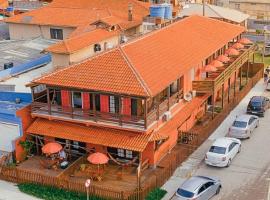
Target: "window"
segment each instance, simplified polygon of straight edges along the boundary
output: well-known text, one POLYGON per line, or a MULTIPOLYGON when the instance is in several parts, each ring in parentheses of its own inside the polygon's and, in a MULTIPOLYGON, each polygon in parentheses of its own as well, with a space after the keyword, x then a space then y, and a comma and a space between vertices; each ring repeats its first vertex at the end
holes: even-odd
POLYGON ((236 3, 235 5, 235 9, 240 9, 240 4, 236 3))
POLYGON ((63 40, 63 30, 61 29, 57 29, 51 28, 50 31, 51 39, 54 39, 63 40))
POLYGON ((225 147, 211 146, 210 150, 208 151, 211 152, 219 154, 225 154, 226 152, 226 148, 225 147))
POLYGON ((125 157, 124 149, 117 149, 117 155, 120 157, 125 157))
POLYGON ((136 116, 137 116, 137 106, 138 108, 137 103, 137 99, 132 99, 131 97, 131 115, 136 116))
POLYGON ((97 94, 95 96, 95 101, 96 111, 100 111, 100 96, 101 95, 97 94))
POLYGON ((132 151, 128 150, 126 150, 126 158, 131 158, 132 159, 133 158, 132 151))
POLYGON ((233 127, 244 128, 247 126, 247 123, 243 121, 234 121, 233 126, 233 127))
POLYGON ((118 113, 119 111, 119 98, 115 96, 109 96, 109 104, 110 108, 109 106, 109 111, 112 113, 118 113))
POLYGON ((235 147, 237 143, 233 142, 234 143, 230 144, 229 148, 229 152, 235 147))
POLYGON ((206 187, 205 189, 205 185, 201 186, 201 187, 198 192, 198 194, 199 194, 205 191, 206 187))
POLYGON ((206 190, 207 189, 213 185, 215 184, 212 182, 207 182, 205 185, 206 190))
POLYGON ((73 92, 72 95, 72 100, 74 109, 75 108, 82 108, 82 97, 81 92, 73 92))

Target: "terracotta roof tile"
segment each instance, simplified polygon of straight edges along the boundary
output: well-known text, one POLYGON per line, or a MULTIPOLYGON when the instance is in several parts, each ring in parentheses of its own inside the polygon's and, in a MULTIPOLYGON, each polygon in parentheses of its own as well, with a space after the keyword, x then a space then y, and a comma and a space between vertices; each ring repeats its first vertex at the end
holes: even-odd
POLYGON ((61 138, 100 145, 118 148, 121 148, 139 152, 143 151, 148 143, 150 136, 149 134, 130 132, 121 130, 105 128, 101 128, 93 126, 89 127, 68 122, 56 121, 51 121, 46 119, 38 118, 33 122, 27 130, 27 133, 32 134, 36 134, 48 136, 61 138))
POLYGON ((66 87, 70 87, 121 93, 125 94, 148 95, 154 96, 160 92, 170 84, 193 67, 200 65, 202 61, 229 42, 229 41, 243 32, 244 28, 239 26, 220 21, 199 16, 191 16, 162 29, 144 36, 122 46, 79 64, 70 67, 65 70, 63 70, 33 81, 36 83, 41 83, 51 85, 56 85, 66 87))
MULTIPOLYGON (((128 0, 130 1, 122 0, 90 0, 55 0, 47 6, 42 8, 8 18, 5 22, 14 23, 30 24, 47 25, 64 26, 71 27, 75 27, 79 26, 83 24, 90 24, 100 19, 110 17, 114 15, 118 19, 125 23, 128 23, 128 17, 127 15, 129 2, 132 2, 133 6, 133 16, 135 21, 140 21, 141 23, 143 17, 149 14, 148 6, 149 8, 149 3, 138 3, 137 0, 128 0)), ((130 22, 131 24, 134 22, 130 22)))
POLYGON ((68 54, 73 53, 79 50, 87 47, 91 45, 101 41, 118 35, 120 33, 117 31, 109 31, 105 29, 95 29, 95 30, 75 36, 60 42, 53 45, 44 50, 50 52, 68 54))
POLYGON ((114 49, 92 58, 90 63, 87 61, 78 64, 58 71, 54 73, 48 75, 35 80, 33 82, 44 84, 47 84, 55 86, 61 86, 73 88, 77 88, 89 90, 101 91, 117 93, 122 93, 130 95, 141 96, 148 96, 147 91, 143 88, 141 83, 138 80, 135 73, 131 70, 128 63, 124 58, 120 50, 118 49, 114 49))

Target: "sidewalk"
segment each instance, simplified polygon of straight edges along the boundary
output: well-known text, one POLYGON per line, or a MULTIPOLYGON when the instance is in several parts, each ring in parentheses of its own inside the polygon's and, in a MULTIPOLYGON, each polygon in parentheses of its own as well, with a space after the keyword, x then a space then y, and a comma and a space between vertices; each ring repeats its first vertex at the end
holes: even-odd
POLYGON ((233 109, 223 122, 213 133, 196 151, 191 154, 189 158, 178 167, 171 178, 164 184, 162 188, 168 192, 162 200, 170 200, 173 196, 179 186, 191 175, 198 169, 200 165, 204 158, 205 154, 208 150, 213 141, 214 140, 220 137, 224 137, 226 134, 230 125, 231 125, 236 116, 240 114, 245 113, 247 104, 252 96, 263 95, 265 87, 263 80, 260 80, 251 90, 245 97, 238 105, 237 107, 233 109))
POLYGON ((3 181, 0 181, 0 200, 40 200, 38 199, 33 197, 20 192, 16 184, 11 183, 3 181))

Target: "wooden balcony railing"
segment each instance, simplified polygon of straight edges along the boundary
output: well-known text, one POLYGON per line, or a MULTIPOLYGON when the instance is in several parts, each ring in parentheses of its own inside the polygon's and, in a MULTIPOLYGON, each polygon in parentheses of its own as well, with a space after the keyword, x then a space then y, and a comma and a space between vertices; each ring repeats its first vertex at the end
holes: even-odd
POLYGON ((69 107, 67 108, 57 105, 51 105, 49 110, 47 103, 33 102, 31 106, 32 114, 41 116, 42 115, 48 116, 46 115, 62 118, 66 118, 84 121, 101 122, 119 125, 124 126, 130 126, 140 128, 144 128, 145 126, 145 121, 143 116, 131 116, 115 113, 110 113, 100 112, 98 111, 94 112, 91 110, 85 110, 78 108, 73 108, 69 107))
POLYGON ((215 77, 206 78, 205 80, 193 81, 192 86, 194 91, 195 90, 198 92, 211 92, 216 89, 221 87, 223 83, 231 77, 241 66, 248 61, 250 57, 254 52, 256 48, 256 47, 255 43, 254 45, 247 47, 243 50, 242 51, 240 55, 231 63, 227 66, 224 67, 226 68, 222 71, 215 77))

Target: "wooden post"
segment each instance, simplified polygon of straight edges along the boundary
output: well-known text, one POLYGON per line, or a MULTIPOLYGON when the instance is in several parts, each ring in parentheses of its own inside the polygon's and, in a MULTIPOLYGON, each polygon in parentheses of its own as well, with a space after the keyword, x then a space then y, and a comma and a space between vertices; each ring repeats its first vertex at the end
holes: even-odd
POLYGON ((228 103, 230 103, 230 94, 231 82, 229 77, 228 82, 228 98, 227 96, 228 100, 228 103))
POLYGON ((248 83, 249 73, 249 69, 250 65, 249 60, 247 64, 246 78, 246 85, 248 83))
POLYGON ((177 104, 179 102, 180 98, 180 79, 181 78, 177 79, 177 93, 178 91, 177 100, 177 104))
POLYGON ((167 107, 168 112, 170 108, 170 85, 167 89, 167 98, 168 100, 167 107))
POLYGON ((96 97, 95 99, 96 95, 94 92, 92 96, 93 98, 93 111, 94 117, 94 121, 97 122, 97 118, 96 107, 96 97))
POLYGON ((240 85, 239 88, 240 86, 239 90, 241 90, 242 84, 242 65, 240 68, 240 85))
POLYGON ((137 170, 137 185, 138 199, 142 199, 140 198, 141 184, 141 170, 142 158, 142 154, 143 153, 139 152, 139 164, 137 170))
POLYGON ((157 108, 156 115, 157 115, 156 119, 159 120, 159 110, 160 100, 160 96, 158 93, 157 98, 157 108))
POLYGON ((145 121, 144 128, 147 129, 147 115, 148 111, 147 108, 148 110, 147 103, 147 99, 144 99, 145 104, 144 107, 144 111, 145 109, 144 114, 144 119, 145 121))
POLYGON ((36 135, 35 136, 35 140, 37 153, 39 156, 40 154, 38 146, 38 139, 36 135))
POLYGON ((47 100, 48 112, 50 116, 51 114, 51 107, 50 94, 49 88, 47 88, 47 100))
POLYGON ((237 72, 235 71, 234 85, 234 99, 236 95, 236 84, 237 76, 237 72))
POLYGON ((122 98, 123 97, 119 96, 119 125, 122 126, 122 98))
POLYGON ((212 95, 212 120, 214 117, 214 113, 215 101, 215 97, 214 99, 215 94, 215 90, 213 90, 212 95))
POLYGON ((224 107, 224 84, 223 82, 222 89, 222 110, 224 107))
POLYGON ((32 86, 31 89, 32 102, 34 102, 35 98, 34 100, 34 90, 32 86))
POLYGON ((72 91, 70 91, 70 95, 68 96, 70 96, 71 110, 71 118, 75 117, 73 115, 73 101, 72 97, 73 95, 72 91))

